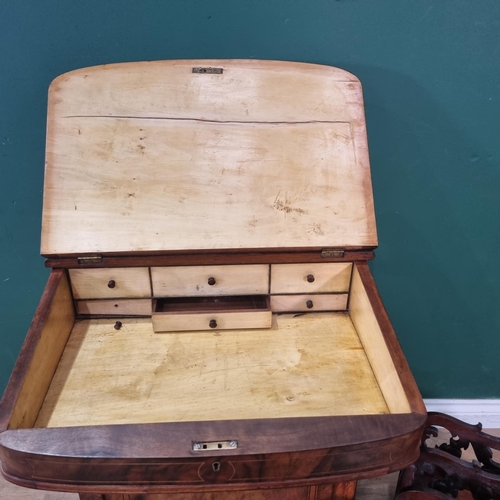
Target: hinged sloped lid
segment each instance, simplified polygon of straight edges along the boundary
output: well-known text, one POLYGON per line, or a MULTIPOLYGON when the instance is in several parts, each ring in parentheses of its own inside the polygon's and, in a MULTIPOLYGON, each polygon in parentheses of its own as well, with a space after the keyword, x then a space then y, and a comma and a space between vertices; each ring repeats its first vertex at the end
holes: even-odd
POLYGON ((57 78, 50 86, 41 253, 46 256, 94 253, 121 253, 245 249, 374 248, 377 242, 361 85, 352 74, 333 67, 288 62, 211 60, 207 61, 164 61, 105 65, 73 71, 57 78))

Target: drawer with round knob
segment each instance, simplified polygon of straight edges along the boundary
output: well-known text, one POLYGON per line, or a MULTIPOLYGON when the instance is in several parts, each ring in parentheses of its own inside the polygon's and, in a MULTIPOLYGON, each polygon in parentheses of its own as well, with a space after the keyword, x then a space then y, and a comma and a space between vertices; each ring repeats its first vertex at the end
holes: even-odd
POLYGON ((348 292, 351 276, 352 263, 319 263, 297 264, 277 264, 271 266, 271 294, 306 293, 319 293, 348 292))
POLYGON ((311 294, 283 295, 271 295, 271 310, 276 313, 281 312, 307 312, 330 311, 344 311, 347 309, 348 293, 339 293, 335 294, 311 294))
POLYGON ((153 330, 157 332, 170 332, 183 331, 270 328, 272 323, 272 314, 268 295, 258 295, 256 296, 226 296, 204 297, 174 297, 153 299, 153 312, 152 316, 153 330))
POLYGON ((146 266, 139 268, 106 268, 84 269, 71 269, 69 272, 74 299, 110 298, 126 298, 133 297, 138 298, 151 296, 151 288, 149 274, 149 270, 146 266))
POLYGON ((231 265, 209 266, 188 266, 152 267, 151 272, 154 297, 218 296, 223 295, 254 295, 267 294, 269 285, 269 265, 231 265))

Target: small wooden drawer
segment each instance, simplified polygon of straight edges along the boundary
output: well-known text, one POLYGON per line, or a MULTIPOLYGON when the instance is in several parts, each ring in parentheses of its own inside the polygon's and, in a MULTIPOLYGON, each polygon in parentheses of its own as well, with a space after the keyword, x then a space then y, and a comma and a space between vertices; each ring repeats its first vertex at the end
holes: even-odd
POLYGON ((347 309, 348 294, 315 294, 311 295, 275 295, 271 296, 271 311, 278 312, 333 311, 341 311, 347 309))
POLYGON ((152 312, 152 306, 151 299, 125 299, 111 300, 80 300, 76 302, 77 314, 80 315, 93 315, 122 316, 151 316, 152 312))
POLYGON ((151 290, 149 274, 147 266, 142 268, 108 268, 86 269, 72 269, 69 271, 74 299, 103 298, 147 297, 151 297, 151 290))
POLYGON ((153 312, 152 316, 153 330, 157 332, 208 330, 244 329, 259 328, 271 328, 272 314, 268 296, 232 296, 230 297, 190 297, 153 299, 153 312))
POLYGON ((233 265, 211 266, 193 266, 153 267, 151 271, 153 287, 153 293, 155 297, 169 296, 174 297, 204 296, 239 295, 254 295, 267 294, 269 285, 269 265, 233 265))
POLYGON ((271 266, 271 294, 294 293, 315 293, 348 292, 351 275, 352 263, 321 263, 317 264, 279 264, 271 266))

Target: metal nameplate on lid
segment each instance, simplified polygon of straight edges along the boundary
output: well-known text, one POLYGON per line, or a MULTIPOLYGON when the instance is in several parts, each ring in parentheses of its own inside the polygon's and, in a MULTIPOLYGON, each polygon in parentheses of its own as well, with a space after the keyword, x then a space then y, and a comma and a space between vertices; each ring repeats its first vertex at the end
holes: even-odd
POLYGON ((222 74, 223 72, 223 68, 205 67, 193 67, 192 69, 192 73, 207 74, 222 74))

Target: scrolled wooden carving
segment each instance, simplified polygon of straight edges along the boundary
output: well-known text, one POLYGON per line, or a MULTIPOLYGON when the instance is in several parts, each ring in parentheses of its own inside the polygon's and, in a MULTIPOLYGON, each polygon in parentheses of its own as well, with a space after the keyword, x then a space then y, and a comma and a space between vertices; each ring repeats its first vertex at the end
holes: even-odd
POLYGON ((420 456, 416 463, 401 472, 396 491, 396 500, 424 500, 454 498, 460 498, 461 492, 468 491, 474 500, 500 500, 500 464, 494 461, 492 449, 500 450, 500 438, 482 432, 482 424, 470 425, 446 414, 431 412, 428 417, 422 440, 420 456), (438 427, 442 427, 448 430, 452 436, 448 441, 432 447, 427 445, 427 441, 438 436, 438 427), (463 453, 470 445, 473 450, 476 458, 469 462, 461 458, 463 453))

